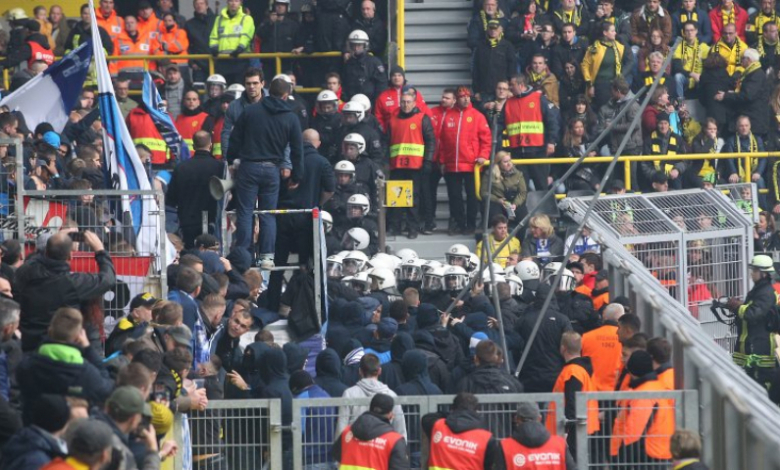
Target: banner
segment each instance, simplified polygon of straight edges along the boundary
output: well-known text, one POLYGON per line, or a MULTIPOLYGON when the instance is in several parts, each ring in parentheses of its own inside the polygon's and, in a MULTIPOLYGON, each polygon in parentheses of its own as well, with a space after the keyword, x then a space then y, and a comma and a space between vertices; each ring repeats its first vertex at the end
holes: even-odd
POLYGON ((190 150, 180 135, 168 113, 160 110, 162 99, 154 83, 150 73, 146 72, 144 76, 141 105, 151 118, 161 136, 166 143, 173 157, 173 161, 177 163, 191 158, 190 150))

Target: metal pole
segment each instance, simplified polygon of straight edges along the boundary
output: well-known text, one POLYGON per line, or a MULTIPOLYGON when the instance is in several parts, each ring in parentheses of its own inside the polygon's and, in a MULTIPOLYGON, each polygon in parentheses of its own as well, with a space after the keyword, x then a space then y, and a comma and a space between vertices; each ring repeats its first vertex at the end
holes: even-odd
POLYGON ((386 215, 387 211, 385 206, 386 200, 386 182, 384 178, 377 178, 378 198, 379 205, 378 210, 378 248, 379 252, 384 253, 386 248, 386 215))
MULTIPOLYGON (((319 208, 315 208, 312 212, 313 258, 314 285, 315 301, 315 310, 317 314, 318 326, 322 328, 322 267, 321 244, 322 238, 320 228, 322 227, 319 208)), ((300 260, 301 263, 307 260, 300 260)))
MULTIPOLYGON (((660 79, 670 62, 681 40, 679 38, 671 49, 660 71, 655 77, 648 93, 640 106, 640 112, 636 114, 629 127, 627 132, 615 154, 600 183, 600 187, 604 186, 615 167, 621 154, 630 138, 633 131, 640 121, 642 113, 651 98, 654 91, 659 84, 660 79)), ((552 283, 530 336, 526 342, 526 345, 515 372, 518 377, 530 352, 530 349, 537 334, 542 321, 551 303, 561 279, 566 264, 562 263, 555 275, 552 283)), ((592 198, 586 211, 574 234, 573 240, 564 256, 564 260, 568 259, 571 254, 586 223, 600 196, 598 191, 592 198)))
POLYGON ((16 173, 15 178, 17 194, 15 204, 18 238, 22 248, 21 257, 25 259, 25 247, 26 239, 25 230, 26 218, 24 200, 25 195, 24 182, 24 164, 23 149, 21 139, 16 138, 14 141, 16 156, 16 173))

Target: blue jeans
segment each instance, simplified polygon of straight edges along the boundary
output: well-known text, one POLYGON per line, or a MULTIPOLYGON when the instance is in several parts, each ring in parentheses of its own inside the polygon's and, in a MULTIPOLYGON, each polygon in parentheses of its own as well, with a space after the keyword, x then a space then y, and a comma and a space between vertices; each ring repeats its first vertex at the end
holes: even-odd
POLYGON ((678 98, 683 99, 685 95, 686 90, 688 89, 689 80, 690 79, 680 72, 674 75, 676 94, 678 98))
MULTIPOLYGON (((235 242, 237 246, 241 246, 252 252, 251 246, 253 231, 253 214, 256 200, 258 210, 273 210, 277 208, 280 184, 280 170, 273 162, 262 162, 242 161, 237 172, 235 189, 237 221, 236 225, 235 242)), ((276 233, 276 223, 275 216, 270 214, 260 214, 260 230, 258 244, 260 255, 274 254, 276 233)))

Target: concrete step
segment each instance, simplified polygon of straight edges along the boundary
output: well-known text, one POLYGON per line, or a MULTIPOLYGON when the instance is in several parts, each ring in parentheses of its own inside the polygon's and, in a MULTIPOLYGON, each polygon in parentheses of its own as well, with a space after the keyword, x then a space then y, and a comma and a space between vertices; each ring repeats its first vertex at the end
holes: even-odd
POLYGON ((460 63, 454 63, 450 62, 446 63, 424 63, 422 58, 416 61, 406 61, 406 72, 442 72, 447 73, 454 72, 459 73, 463 71, 464 69, 469 67, 469 62, 468 58, 460 63))
POLYGON ((435 17, 436 25, 455 25, 453 27, 465 29, 470 20, 470 12, 445 10, 435 10, 433 11, 426 11, 410 12, 406 20, 406 26, 407 30, 410 26, 423 25, 430 25, 433 17, 435 17))
POLYGON ((453 71, 447 74, 443 74, 433 77, 429 74, 424 74, 417 76, 410 72, 409 82, 420 88, 427 87, 432 87, 436 90, 433 94, 424 92, 424 96, 436 96, 440 93, 442 89, 448 86, 470 85, 471 81, 471 72, 467 70, 465 71, 453 71))
POLYGON ((408 60, 410 57, 425 56, 440 56, 444 57, 457 56, 465 56, 470 57, 471 53, 470 49, 464 45, 463 47, 451 47, 444 49, 435 48, 424 42, 414 42, 406 45, 405 55, 408 60))
POLYGON ((466 36, 466 30, 464 26, 463 30, 455 30, 449 29, 445 31, 439 32, 415 31, 406 31, 405 42, 422 41, 434 41, 438 42, 447 41, 448 44, 455 43, 459 45, 465 44, 467 39, 466 36))
POLYGON ((435 2, 431 3, 427 2, 423 3, 407 3, 405 6, 405 12, 428 11, 451 11, 468 12, 470 17, 473 13, 473 8, 471 3, 467 1, 451 1, 447 2, 435 2))

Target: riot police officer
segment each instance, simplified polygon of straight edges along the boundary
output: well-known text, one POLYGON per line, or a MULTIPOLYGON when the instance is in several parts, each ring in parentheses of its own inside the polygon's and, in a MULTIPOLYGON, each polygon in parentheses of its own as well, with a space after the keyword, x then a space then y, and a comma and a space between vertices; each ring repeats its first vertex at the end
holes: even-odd
POLYGON ((369 36, 362 30, 355 30, 349 34, 347 41, 349 58, 344 64, 342 76, 343 80, 343 97, 350 100, 353 95, 360 93, 365 94, 373 102, 387 80, 385 68, 381 61, 368 53, 369 36))

